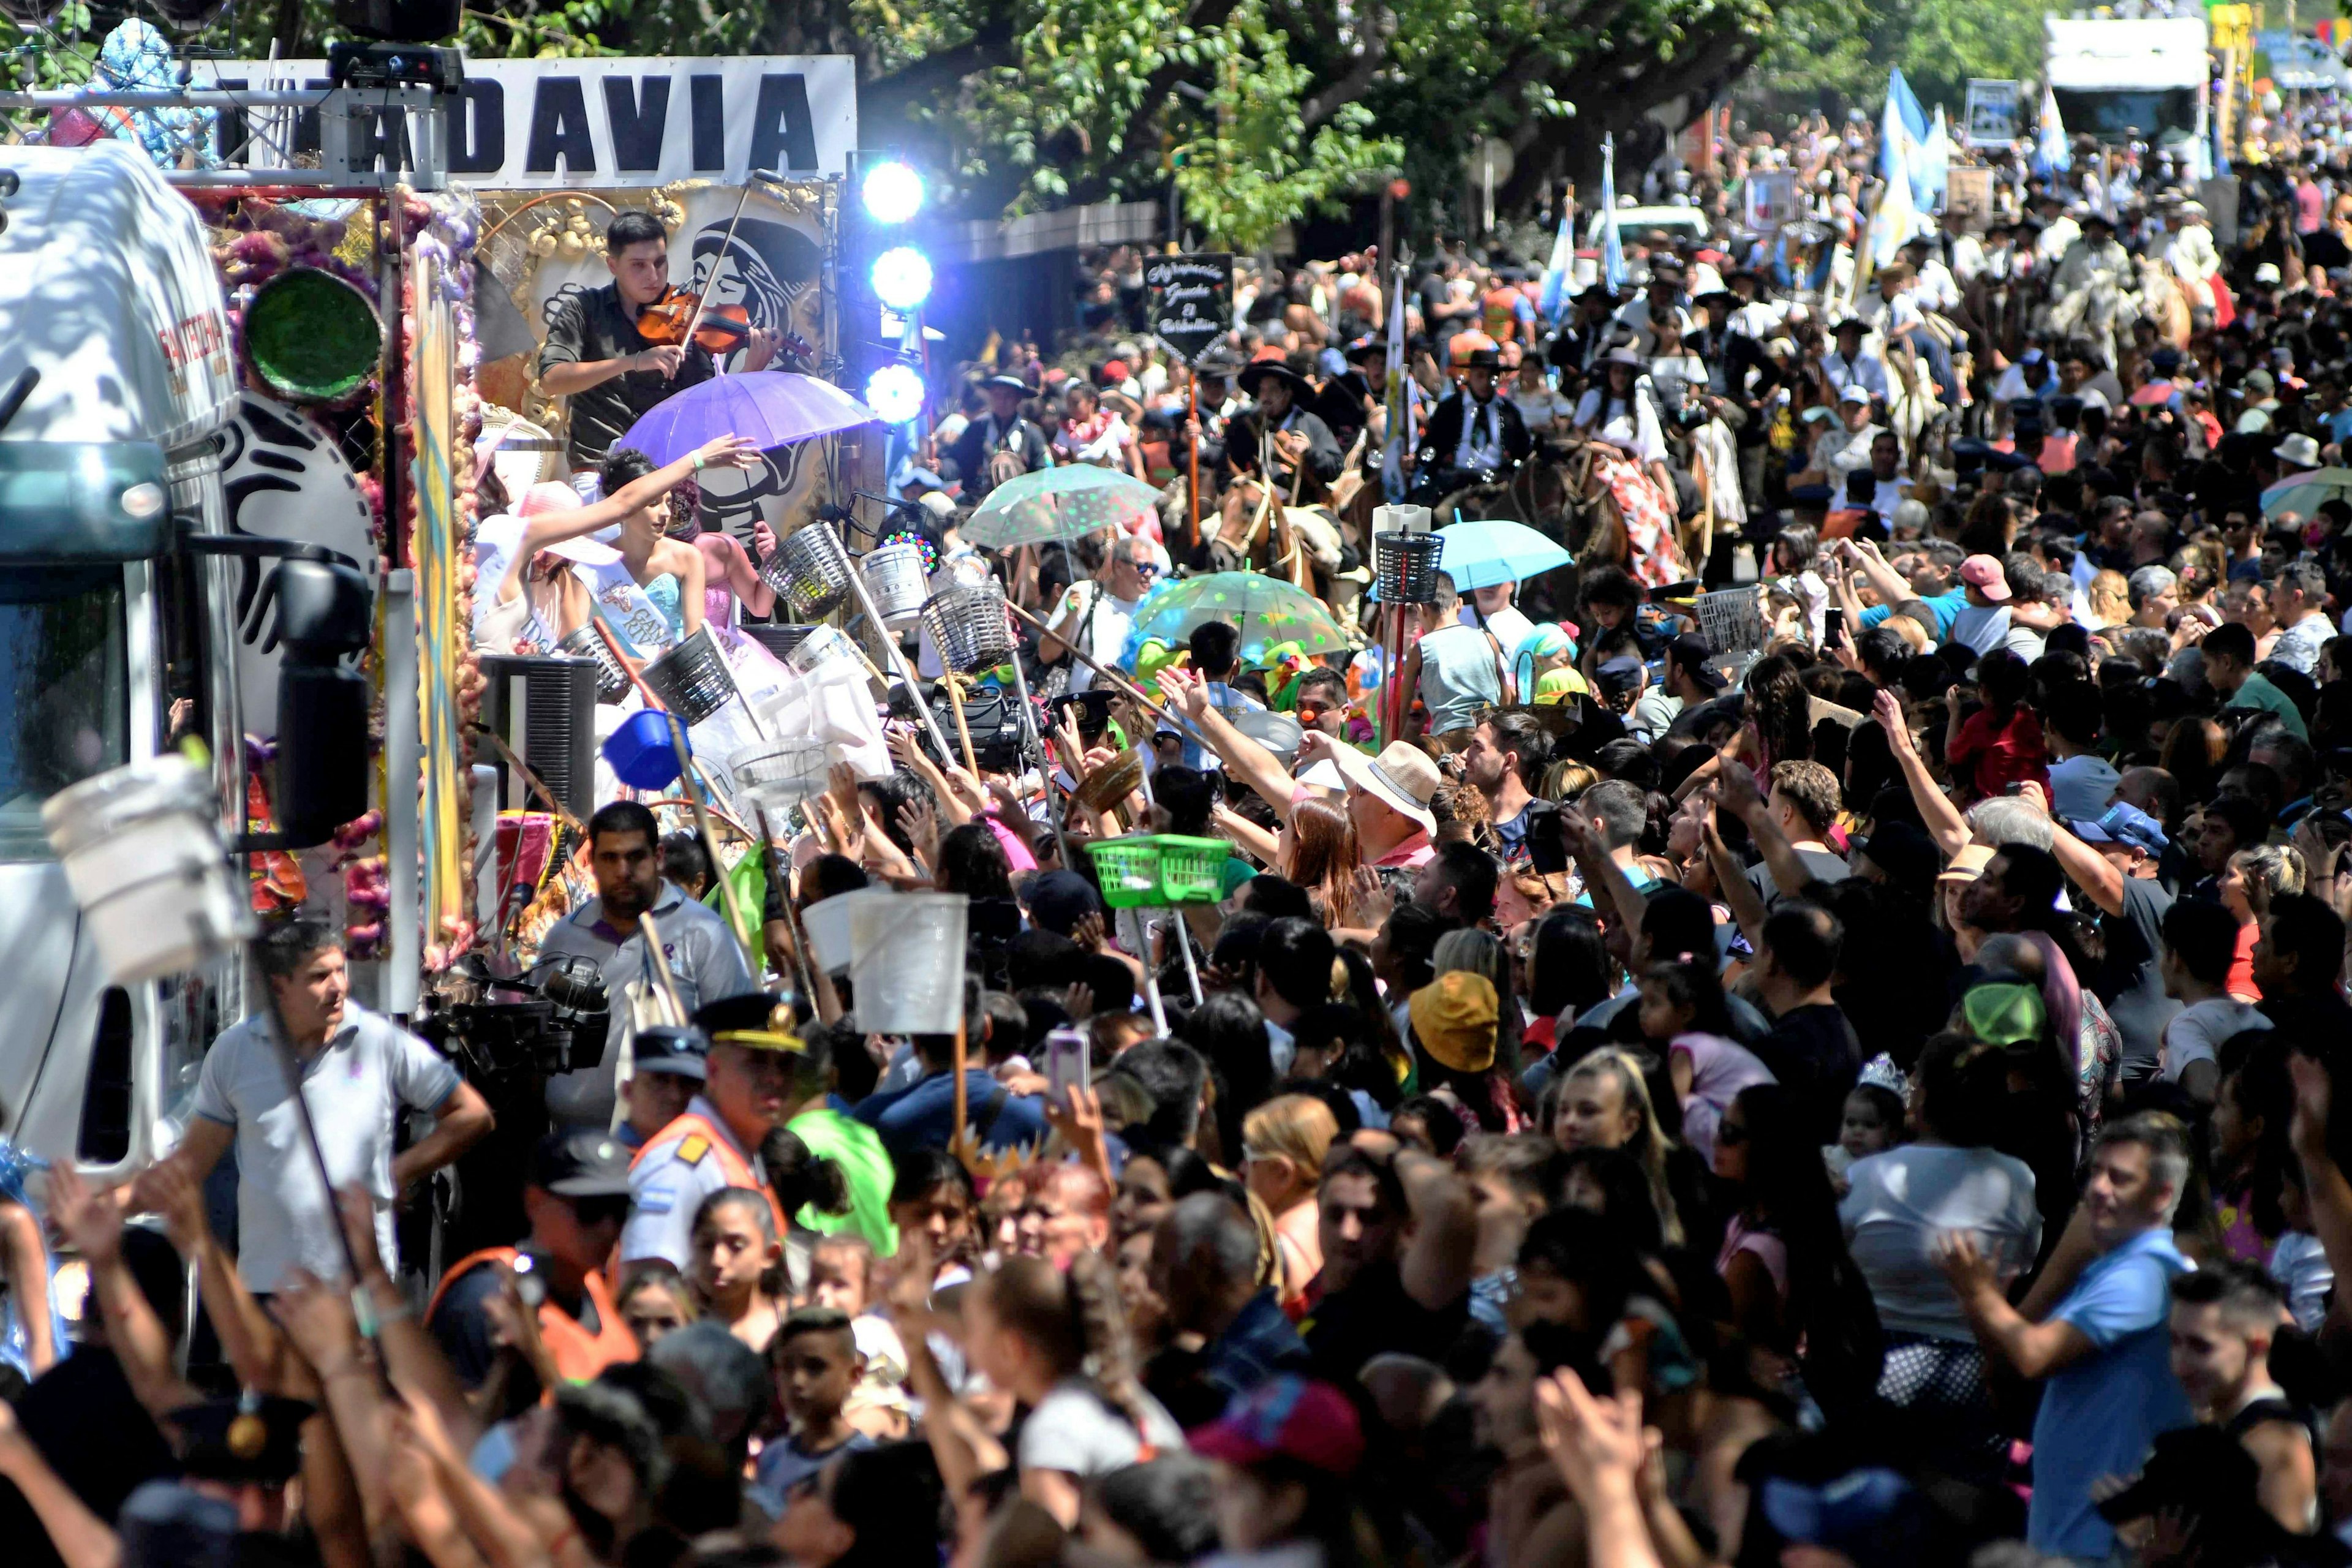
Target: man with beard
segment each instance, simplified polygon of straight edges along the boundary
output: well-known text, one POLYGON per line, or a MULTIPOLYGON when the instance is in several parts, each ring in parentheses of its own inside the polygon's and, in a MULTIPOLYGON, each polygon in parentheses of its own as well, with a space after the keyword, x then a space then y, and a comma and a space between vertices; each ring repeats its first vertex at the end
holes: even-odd
MULTIPOLYGON (((660 876, 658 858, 659 829, 650 811, 640 803, 614 801, 600 809, 589 822, 591 867, 598 894, 551 930, 541 944, 541 959, 578 955, 593 960, 600 968, 613 1016, 627 1016, 627 988, 648 989, 657 984, 643 935, 645 916, 651 914, 679 1001, 688 1010, 755 990, 741 948, 721 917, 660 876)), ((618 1050, 608 1047, 602 1063, 551 1078, 546 1093, 551 1114, 558 1122, 606 1127, 615 1102, 618 1050)))

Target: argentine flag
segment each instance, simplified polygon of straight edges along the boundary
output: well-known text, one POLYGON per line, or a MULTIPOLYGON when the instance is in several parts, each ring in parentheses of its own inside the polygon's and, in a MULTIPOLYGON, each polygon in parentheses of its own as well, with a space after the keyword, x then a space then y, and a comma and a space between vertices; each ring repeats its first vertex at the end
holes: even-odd
POLYGON ((2071 169, 2072 158, 2067 139, 2053 89, 2045 85, 2040 113, 2040 122, 2035 147, 2031 161, 2033 172, 2043 176, 2071 169))
POLYGON ((1612 294, 1622 289, 1627 279, 1618 219, 1613 168, 1613 135, 1604 135, 1601 198, 1602 216, 1601 240, 1601 268, 1603 279, 1612 294))
POLYGON ((1564 202, 1554 246, 1541 282, 1538 304, 1538 312, 1548 325, 1555 326, 1568 306, 1574 261, 1573 204, 1564 202))
MULTIPOLYGON (((1869 250, 1872 268, 1883 268, 1893 262, 1900 247, 1916 232, 1917 210, 1913 195, 1912 169, 1914 141, 1906 123, 1900 105, 1900 96, 1908 94, 1898 70, 1891 72, 1888 94, 1882 118, 1880 172, 1883 187, 1869 226, 1869 250)), ((1864 281, 1858 271, 1854 287, 1857 299, 1864 281)))

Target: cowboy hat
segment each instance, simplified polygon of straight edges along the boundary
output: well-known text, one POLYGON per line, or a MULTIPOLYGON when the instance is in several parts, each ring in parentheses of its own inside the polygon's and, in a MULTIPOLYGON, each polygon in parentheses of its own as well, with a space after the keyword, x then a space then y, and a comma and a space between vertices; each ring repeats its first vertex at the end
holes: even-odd
POLYGON ((1601 363, 1605 364, 1625 364, 1639 370, 1646 370, 1648 364, 1640 354, 1630 347, 1620 347, 1612 349, 1602 356, 1601 363))
POLYGON ((1461 363, 1459 368, 1499 371, 1501 364, 1499 351, 1493 348, 1478 348, 1473 350, 1461 363))
POLYGON ((1265 380, 1271 377, 1286 384, 1295 400, 1309 395, 1313 389, 1305 377, 1279 361, 1265 361, 1250 364, 1235 378, 1238 385, 1246 394, 1254 397, 1259 395, 1259 388, 1265 380))
POLYGON ((1437 826, 1428 805, 1440 784, 1441 775, 1429 754, 1412 743, 1401 741, 1389 743, 1375 759, 1349 746, 1339 746, 1330 755, 1347 786, 1369 794, 1433 837, 1437 826))

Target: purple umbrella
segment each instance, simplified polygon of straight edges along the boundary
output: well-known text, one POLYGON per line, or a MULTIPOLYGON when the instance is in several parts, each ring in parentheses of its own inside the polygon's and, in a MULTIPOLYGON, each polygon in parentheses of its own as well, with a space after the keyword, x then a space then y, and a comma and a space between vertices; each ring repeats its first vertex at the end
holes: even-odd
POLYGON ((677 461, 718 437, 734 434, 750 439, 762 451, 874 422, 878 416, 831 383, 801 373, 761 371, 715 377, 677 393, 640 417, 617 445, 642 450, 659 466, 677 461))

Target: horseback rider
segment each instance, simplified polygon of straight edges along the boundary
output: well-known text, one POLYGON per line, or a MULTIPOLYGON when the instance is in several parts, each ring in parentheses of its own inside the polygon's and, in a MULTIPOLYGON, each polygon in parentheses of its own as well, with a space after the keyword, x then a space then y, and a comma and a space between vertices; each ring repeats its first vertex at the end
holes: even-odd
POLYGON ((1345 455, 1328 423, 1307 407, 1315 390, 1304 376, 1283 363, 1269 361, 1248 365, 1236 379, 1242 391, 1255 399, 1255 405, 1227 423, 1224 454, 1237 483, 1269 480, 1286 500, 1297 488, 1297 505, 1308 505, 1324 499, 1325 488, 1340 475, 1345 455))
POLYGON ((1462 368, 1462 386, 1440 402, 1423 432, 1423 442, 1415 462, 1419 479, 1412 490, 1414 503, 1427 505, 1462 487, 1505 478, 1533 451, 1534 442, 1517 408, 1496 389, 1501 360, 1496 349, 1473 350, 1462 368))
POLYGON ((1021 405, 1031 390, 1019 377, 999 374, 980 383, 988 405, 986 413, 970 422, 950 450, 968 496, 983 496, 1004 478, 1052 466, 1051 447, 1041 427, 1021 415, 1021 405))

